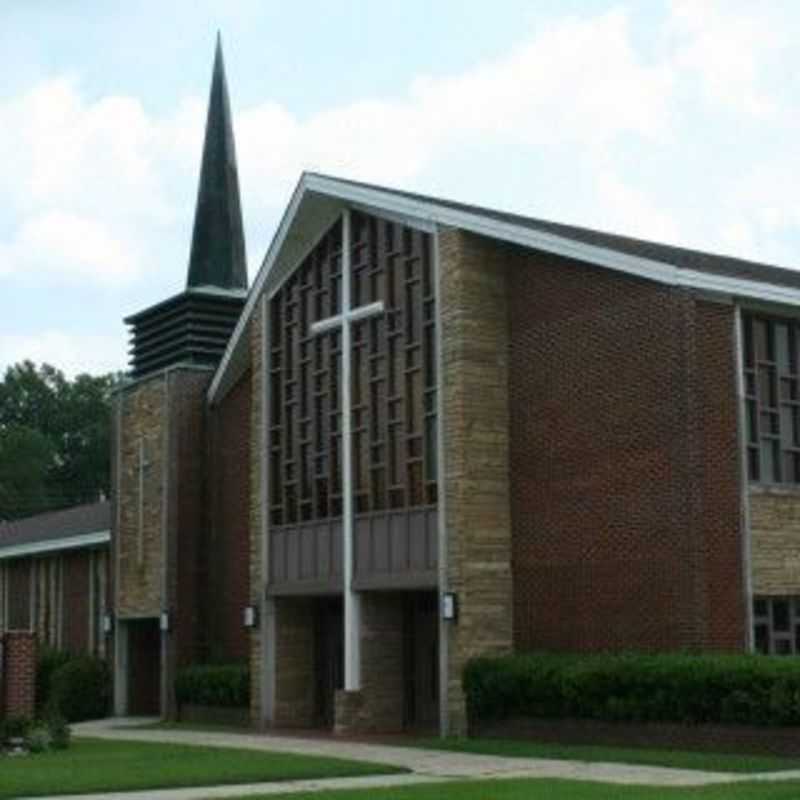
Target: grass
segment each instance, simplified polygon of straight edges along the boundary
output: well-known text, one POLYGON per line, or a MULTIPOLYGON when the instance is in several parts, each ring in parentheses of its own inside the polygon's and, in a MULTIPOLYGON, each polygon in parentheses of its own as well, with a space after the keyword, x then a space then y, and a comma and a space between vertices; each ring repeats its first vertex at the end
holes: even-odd
POLYGON ((443 783, 380 789, 327 791, 323 794, 311 793, 250 797, 246 800, 331 800, 454 800, 796 800, 800 795, 800 781, 774 782, 753 782, 693 788, 676 788, 628 786, 561 780, 544 779, 540 780, 495 780, 443 783))
POLYGON ((437 739, 431 738, 418 740, 413 745, 424 748, 519 758, 533 758, 617 763, 699 770, 739 773, 773 772, 792 769, 800 769, 800 759, 763 755, 749 755, 627 747, 552 744, 521 740, 491 739, 437 739))
POLYGON ((5 758, 0 763, 0 798, 17 798, 35 796, 199 786, 396 773, 404 771, 390 766, 329 758, 238 749, 76 738, 68 750, 20 758, 5 758))

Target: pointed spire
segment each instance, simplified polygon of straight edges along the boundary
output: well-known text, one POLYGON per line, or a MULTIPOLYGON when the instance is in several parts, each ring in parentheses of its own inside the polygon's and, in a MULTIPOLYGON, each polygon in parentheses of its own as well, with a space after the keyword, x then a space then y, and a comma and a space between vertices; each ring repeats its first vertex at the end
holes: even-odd
POLYGON ((221 38, 218 31, 207 118, 187 283, 187 288, 209 285, 227 289, 247 289, 247 279, 245 249, 235 149, 229 99, 222 52, 221 38))

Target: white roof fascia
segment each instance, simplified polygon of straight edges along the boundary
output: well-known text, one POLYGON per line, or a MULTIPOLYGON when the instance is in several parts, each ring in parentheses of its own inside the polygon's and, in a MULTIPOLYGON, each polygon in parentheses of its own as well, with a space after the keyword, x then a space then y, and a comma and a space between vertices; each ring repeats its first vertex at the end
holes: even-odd
POLYGON ((382 190, 349 185, 334 179, 313 175, 308 177, 309 188, 370 206, 385 208, 407 216, 430 220, 437 224, 460 228, 491 237, 508 241, 663 283, 739 295, 800 306, 800 290, 754 280, 740 279, 682 268, 677 265, 622 253, 612 249, 584 243, 562 236, 534 230, 527 226, 493 219, 481 214, 452 209, 433 202, 427 202, 400 196, 382 190))
POLYGON ((0 546, 0 560, 43 554, 71 549, 75 549, 102 545, 110 542, 110 530, 105 530, 56 539, 6 546, 0 546))
POLYGON ((213 402, 232 356, 290 228, 305 193, 309 191, 340 199, 354 206, 390 214, 410 225, 427 230, 435 229, 439 225, 463 229, 492 238, 498 239, 668 285, 686 287, 795 306, 800 306, 800 290, 774 284, 685 269, 674 264, 623 253, 617 250, 585 243, 563 236, 535 230, 525 225, 495 219, 482 214, 450 208, 434 201, 424 201, 375 188, 358 186, 333 178, 304 173, 297 185, 251 290, 250 295, 208 391, 208 401, 213 402))

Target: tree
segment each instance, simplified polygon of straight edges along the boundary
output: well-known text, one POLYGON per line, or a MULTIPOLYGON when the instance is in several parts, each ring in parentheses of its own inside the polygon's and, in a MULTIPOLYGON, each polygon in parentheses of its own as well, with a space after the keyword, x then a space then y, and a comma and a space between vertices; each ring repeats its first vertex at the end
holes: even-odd
POLYGON ((0 432, 0 519, 12 518, 32 514, 50 507, 48 494, 47 479, 48 470, 54 459, 55 452, 49 439, 37 430, 20 425, 13 425, 0 432))
POLYGON ((30 360, 8 367, 0 384, 0 519, 12 519, 29 514, 95 500, 102 494, 108 494, 110 481, 110 398, 119 376, 93 376, 84 373, 69 381, 61 371, 45 363, 37 368, 30 360))

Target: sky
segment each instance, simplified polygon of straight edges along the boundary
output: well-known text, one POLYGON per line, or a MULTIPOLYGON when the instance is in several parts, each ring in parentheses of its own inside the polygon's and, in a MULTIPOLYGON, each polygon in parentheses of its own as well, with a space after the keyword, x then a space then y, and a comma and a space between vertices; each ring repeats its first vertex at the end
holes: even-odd
POLYGON ((125 369, 128 338, 121 318, 182 290, 185 282, 215 37, 221 31, 234 120, 249 272, 252 281, 300 174, 308 169, 566 222, 800 269, 800 3, 777 0, 640 0, 634 3, 593 0, 353 0, 289 2, 285 0, 1 0, 0 47, 4 62, 0 82, 0 371, 23 359, 50 363, 71 375, 125 369))

